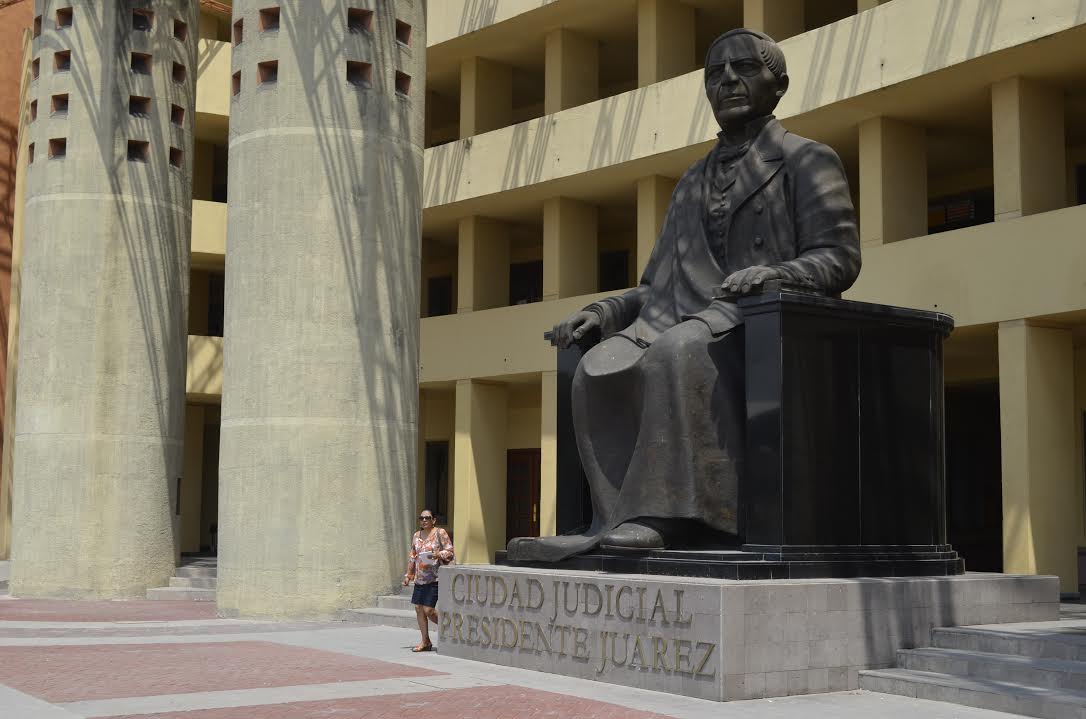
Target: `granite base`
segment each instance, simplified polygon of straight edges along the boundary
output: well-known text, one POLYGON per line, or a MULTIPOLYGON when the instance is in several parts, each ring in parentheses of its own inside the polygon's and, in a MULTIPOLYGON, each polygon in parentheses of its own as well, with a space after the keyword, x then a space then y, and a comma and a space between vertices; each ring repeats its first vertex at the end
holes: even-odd
POLYGON ((439 643, 445 655, 712 700, 725 701, 857 689, 859 670, 893 666, 896 650, 928 645, 933 627, 1057 620, 1059 587, 1058 577, 979 574, 943 577, 901 577, 870 579, 800 579, 749 581, 652 576, 485 565, 441 568, 439 643))

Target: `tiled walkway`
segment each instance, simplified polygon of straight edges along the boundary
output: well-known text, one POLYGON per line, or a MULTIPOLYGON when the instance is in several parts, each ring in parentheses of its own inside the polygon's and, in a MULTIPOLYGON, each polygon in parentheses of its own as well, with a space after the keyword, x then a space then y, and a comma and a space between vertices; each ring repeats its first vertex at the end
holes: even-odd
POLYGON ((440 653, 414 654, 408 650, 417 638, 415 631, 334 623, 269 623, 215 619, 212 603, 164 602, 51 602, 0 599, 0 717, 7 719, 69 719, 96 717, 158 719, 343 719, 439 715, 447 719, 515 719, 694 717, 792 718, 796 717, 990 719, 1008 715, 919 700, 859 692, 721 704, 443 657, 440 653))

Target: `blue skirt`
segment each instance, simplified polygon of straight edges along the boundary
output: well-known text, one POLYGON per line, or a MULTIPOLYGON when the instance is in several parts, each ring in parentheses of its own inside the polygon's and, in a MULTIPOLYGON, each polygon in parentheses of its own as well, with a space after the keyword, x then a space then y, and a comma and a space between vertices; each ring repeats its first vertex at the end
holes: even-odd
POLYGON ((420 605, 430 607, 435 607, 438 600, 438 581, 425 584, 415 584, 412 595, 411 603, 414 605, 420 605))

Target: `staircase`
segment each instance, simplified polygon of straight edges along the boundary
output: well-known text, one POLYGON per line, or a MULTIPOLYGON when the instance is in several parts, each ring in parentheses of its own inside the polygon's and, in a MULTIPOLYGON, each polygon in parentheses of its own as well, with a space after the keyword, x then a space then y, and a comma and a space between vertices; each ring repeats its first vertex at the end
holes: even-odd
POLYGON ((387 626, 405 628, 418 628, 414 606, 410 602, 414 586, 410 585, 401 590, 398 594, 377 597, 377 606, 373 608, 357 609, 348 609, 343 612, 343 620, 350 622, 370 626, 387 626))
POLYGON ((217 557, 202 557, 200 558, 183 558, 181 564, 167 587, 147 589, 146 598, 150 600, 176 600, 215 601, 217 581, 217 557))
POLYGON ((872 691, 933 700, 1042 718, 1086 717, 1086 620, 933 629, 933 647, 902 650, 897 653, 898 669, 860 671, 859 688, 872 691))

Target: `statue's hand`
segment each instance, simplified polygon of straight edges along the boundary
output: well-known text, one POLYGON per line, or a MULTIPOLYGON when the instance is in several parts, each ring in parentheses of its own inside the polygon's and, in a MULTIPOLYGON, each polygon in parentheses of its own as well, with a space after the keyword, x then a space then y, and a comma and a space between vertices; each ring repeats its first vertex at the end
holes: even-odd
POLYGON ((600 327, 600 318, 595 312, 587 311, 578 311, 553 327, 553 344, 562 349, 566 349, 571 344, 579 340, 592 330, 600 327))
POLYGON ((782 278, 780 271, 770 266, 757 265, 733 273, 726 278, 722 285, 722 290, 726 293, 733 295, 744 295, 760 289, 765 281, 782 278))

